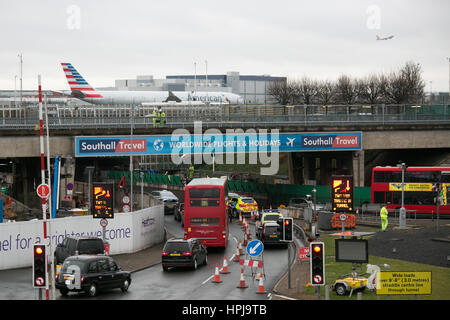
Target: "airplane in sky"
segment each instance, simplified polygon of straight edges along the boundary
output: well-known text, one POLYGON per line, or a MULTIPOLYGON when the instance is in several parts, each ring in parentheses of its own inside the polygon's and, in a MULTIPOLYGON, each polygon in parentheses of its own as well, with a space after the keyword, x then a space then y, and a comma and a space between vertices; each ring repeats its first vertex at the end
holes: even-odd
POLYGON ((84 101, 94 104, 147 104, 154 103, 160 105, 168 104, 171 105, 178 103, 183 104, 196 103, 200 102, 205 103, 209 103, 238 104, 243 103, 243 99, 239 95, 228 92, 206 92, 184 91, 177 92, 169 91, 118 91, 96 90, 84 79, 71 63, 65 62, 61 64, 71 90, 71 96, 84 101))
POLYGON ((377 35, 376 36, 376 40, 389 40, 393 38, 395 36, 393 35, 387 37, 381 38, 377 35))

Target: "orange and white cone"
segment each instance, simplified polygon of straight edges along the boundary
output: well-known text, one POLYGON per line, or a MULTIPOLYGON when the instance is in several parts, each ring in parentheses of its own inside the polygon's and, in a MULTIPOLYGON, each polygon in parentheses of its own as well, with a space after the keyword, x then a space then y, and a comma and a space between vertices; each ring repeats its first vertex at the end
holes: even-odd
POLYGON ((238 262, 240 259, 239 245, 238 243, 236 250, 236 252, 233 258, 233 261, 238 262))
POLYGON ((250 232, 249 228, 246 229, 247 235, 247 240, 250 240, 251 239, 250 232))
POLYGON ((215 283, 221 283, 222 281, 220 279, 219 270, 218 263, 216 263, 214 278, 212 282, 215 283))
POLYGON ((244 235, 243 246, 247 246, 247 243, 248 245, 246 234, 244 230, 244 235))
POLYGON ((244 254, 242 246, 241 240, 239 240, 239 255, 243 255, 244 254))
POLYGON ((262 276, 263 278, 263 274, 261 268, 258 268, 259 273, 258 271, 256 274, 256 280, 259 280, 262 276))
POLYGON ((228 266, 226 256, 224 256, 223 266, 220 272, 220 273, 225 274, 227 274, 231 272, 228 270, 228 266))
POLYGON ((242 217, 242 216, 239 212, 239 224, 241 224, 241 226, 243 222, 242 217))
POLYGON ((259 283, 258 288, 256 292, 257 293, 267 293, 264 288, 263 279, 262 275, 259 280, 259 283))
POLYGON ((242 267, 241 270, 239 285, 238 284, 237 288, 247 288, 248 286, 245 281, 244 276, 244 271, 242 267))

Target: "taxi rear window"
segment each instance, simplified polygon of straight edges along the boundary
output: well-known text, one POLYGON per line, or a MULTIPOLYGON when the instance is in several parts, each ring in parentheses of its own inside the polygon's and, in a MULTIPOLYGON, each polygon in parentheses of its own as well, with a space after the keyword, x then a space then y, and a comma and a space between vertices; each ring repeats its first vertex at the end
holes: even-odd
POLYGON ((86 263, 84 262, 86 261, 74 260, 65 260, 64 264, 63 262, 62 271, 63 273, 67 272, 68 268, 71 266, 77 266, 79 267, 81 272, 83 272, 85 268, 86 263))

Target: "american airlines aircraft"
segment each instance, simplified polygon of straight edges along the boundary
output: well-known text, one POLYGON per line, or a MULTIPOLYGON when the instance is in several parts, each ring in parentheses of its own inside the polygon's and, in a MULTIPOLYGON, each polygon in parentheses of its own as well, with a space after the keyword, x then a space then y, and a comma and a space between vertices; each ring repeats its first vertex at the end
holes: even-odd
POLYGON ((64 72, 71 90, 71 96, 90 103, 97 104, 145 104, 156 103, 159 105, 163 104, 186 103, 201 103, 208 102, 213 103, 236 104, 243 103, 243 99, 239 95, 227 92, 198 92, 182 91, 178 92, 166 91, 102 91, 94 89, 78 72, 70 63, 61 63, 64 72))

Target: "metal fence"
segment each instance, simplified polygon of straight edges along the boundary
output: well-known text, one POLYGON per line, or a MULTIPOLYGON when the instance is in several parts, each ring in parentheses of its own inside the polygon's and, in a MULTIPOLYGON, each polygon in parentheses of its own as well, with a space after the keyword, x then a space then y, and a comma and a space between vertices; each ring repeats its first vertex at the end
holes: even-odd
MULTIPOLYGON (((450 124, 450 105, 386 105, 381 105, 275 105, 212 105, 200 106, 190 105, 162 106, 165 113, 165 127, 177 128, 184 127, 192 127, 195 121, 202 121, 203 127, 255 127, 314 126, 321 125, 344 126, 351 124, 363 126, 376 125, 427 124, 450 124)), ((48 114, 49 126, 53 129, 76 128, 124 128, 129 127, 133 124, 136 128, 153 128, 153 107, 138 105, 90 105, 82 106, 48 105, 48 114)), ((23 107, 5 106, 0 106, 0 128, 4 130, 13 129, 33 129, 38 122, 38 105, 28 105, 23 107)))

